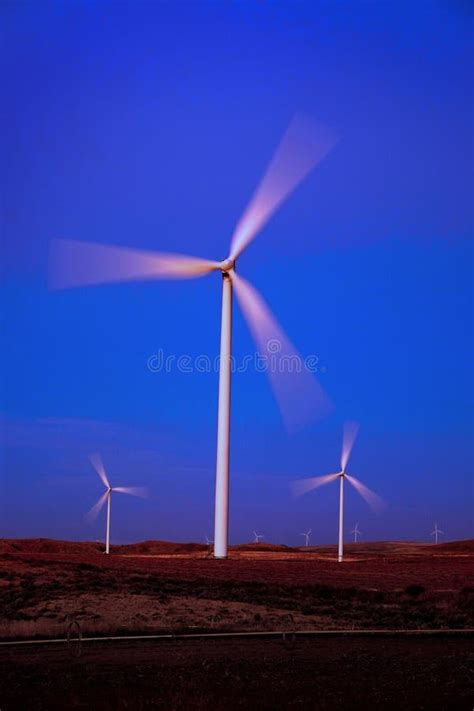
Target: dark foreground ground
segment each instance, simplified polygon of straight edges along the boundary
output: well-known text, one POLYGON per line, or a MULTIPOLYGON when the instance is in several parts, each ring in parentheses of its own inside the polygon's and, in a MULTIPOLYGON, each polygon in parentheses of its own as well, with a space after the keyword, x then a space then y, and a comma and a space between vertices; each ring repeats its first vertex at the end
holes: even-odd
POLYGON ((338 638, 298 639, 294 641, 249 639, 87 643, 83 645, 82 656, 75 658, 70 656, 65 645, 0 649, 0 707, 2 711, 84 709, 102 710, 143 709, 262 709, 375 710, 379 709, 469 711, 474 707, 474 646, 472 637, 455 639, 443 638, 338 638))
POLYGON ((474 597, 474 540, 436 545, 395 542, 348 544, 344 563, 337 564, 335 547, 292 548, 265 544, 232 547, 228 561, 214 561, 205 546, 154 541, 112 548, 111 555, 102 555, 102 544, 36 540, 0 540, 0 640, 65 637, 72 626, 86 637, 111 635, 249 632, 255 633, 284 632, 287 638, 253 638, 83 642, 81 657, 73 657, 64 640, 55 645, 0 647, 0 711, 162 709, 173 711, 234 709, 384 710, 471 711, 474 706, 474 597), (355 632, 360 636, 288 638, 291 630, 342 630, 355 632), (361 632, 372 630, 401 630, 402 635, 361 637, 361 632), (441 630, 443 636, 406 636, 422 631, 441 630))

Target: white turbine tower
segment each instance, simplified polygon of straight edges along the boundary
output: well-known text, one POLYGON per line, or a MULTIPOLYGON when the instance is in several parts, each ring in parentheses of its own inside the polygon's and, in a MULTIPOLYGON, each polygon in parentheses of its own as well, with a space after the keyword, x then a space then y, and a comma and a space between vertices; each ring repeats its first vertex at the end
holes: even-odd
POLYGON ((254 539, 253 543, 260 543, 260 539, 262 539, 264 538, 264 534, 259 534, 255 531, 253 531, 254 539))
POLYGON ((437 523, 434 524, 434 529, 431 533, 430 535, 433 536, 435 536, 435 544, 438 544, 438 536, 440 535, 444 535, 444 532, 440 529, 438 527, 437 523))
POLYGON ((376 510, 382 508, 384 504, 383 500, 356 478, 347 474, 346 470, 349 458, 358 430, 358 424, 350 422, 345 424, 344 429, 343 444, 341 458, 341 470, 337 473, 327 475, 319 477, 314 477, 295 481, 292 485, 293 491, 296 496, 300 496, 310 491, 323 485, 339 479, 340 483, 339 494, 339 528, 338 551, 338 561, 341 562, 343 558, 344 502, 344 481, 347 480, 367 502, 370 506, 376 510))
POLYGON ((351 532, 354 536, 354 542, 357 543, 359 535, 362 533, 358 527, 358 523, 356 523, 354 528, 351 532))
POLYGON ((330 408, 330 402, 319 384, 305 367, 293 368, 291 388, 280 375, 288 370, 287 363, 296 361, 301 365, 301 358, 273 316, 265 302, 252 285, 235 272, 236 261, 244 250, 263 228, 278 208, 312 170, 330 152, 338 138, 326 128, 303 116, 298 115, 293 118, 260 183, 232 234, 229 256, 222 261, 213 261, 175 254, 154 252, 71 240, 54 240, 50 257, 50 284, 52 288, 67 288, 111 282, 163 279, 185 279, 203 276, 214 271, 222 273, 222 297, 216 467, 214 557, 227 558, 228 540, 231 362, 232 296, 234 290, 261 354, 270 351, 267 373, 285 423, 291 429, 303 424, 316 414, 325 414, 330 408))
POLYGON ((305 533, 304 533, 299 534, 305 537, 305 546, 308 547, 309 545, 309 539, 312 532, 312 530, 310 529, 305 533))
POLYGON ((111 498, 112 492, 127 494, 143 498, 147 496, 147 492, 146 488, 140 487, 112 487, 106 474, 102 460, 99 454, 90 455, 90 461, 97 472, 106 489, 105 493, 100 497, 96 503, 90 510, 86 516, 91 520, 95 519, 103 507, 107 502, 106 529, 106 548, 105 553, 109 555, 110 543, 111 505, 111 498))

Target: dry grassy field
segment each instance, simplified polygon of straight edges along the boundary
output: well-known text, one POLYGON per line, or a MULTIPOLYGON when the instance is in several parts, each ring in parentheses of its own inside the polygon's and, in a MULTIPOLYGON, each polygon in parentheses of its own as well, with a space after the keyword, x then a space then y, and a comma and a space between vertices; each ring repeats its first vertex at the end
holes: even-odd
POLYGON ((474 656, 471 632, 464 637, 356 636, 359 630, 468 630, 474 628, 474 541, 463 541, 435 546, 406 543, 349 544, 343 564, 335 562, 335 548, 292 548, 262 544, 232 547, 229 560, 213 561, 206 547, 153 541, 113 548, 110 556, 103 555, 101 544, 32 540, 4 540, 0 542, 0 637, 5 641, 33 638, 65 637, 72 620, 85 636, 116 634, 200 633, 235 631, 350 630, 351 637, 256 639, 129 640, 0 647, 0 707, 3 711, 61 709, 233 709, 405 709, 472 709, 474 702, 474 656))
POLYGON ((441 544, 437 546, 405 543, 381 543, 348 545, 346 558, 342 564, 335 562, 335 549, 311 547, 295 549, 261 544, 234 547, 228 560, 218 561, 209 557, 207 548, 203 545, 150 542, 112 548, 112 555, 104 556, 101 544, 60 542, 45 540, 0 540, 0 638, 63 635, 70 618, 78 621, 84 634, 177 632, 203 630, 336 629, 387 629, 474 628, 474 541, 441 544))

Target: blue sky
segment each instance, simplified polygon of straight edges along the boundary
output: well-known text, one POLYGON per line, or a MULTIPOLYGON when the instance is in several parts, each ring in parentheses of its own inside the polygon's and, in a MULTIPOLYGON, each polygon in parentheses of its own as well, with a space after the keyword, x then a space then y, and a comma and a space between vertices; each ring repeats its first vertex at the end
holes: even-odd
MULTIPOLYGON (((264 374, 238 373, 233 382, 231 541, 247 540, 256 526, 275 542, 300 543, 299 530, 313 529, 315 541, 335 541, 337 492, 329 486, 294 502, 287 484, 294 477, 326 474, 338 466, 343 421, 355 418, 361 426, 349 469, 388 501, 386 512, 376 517, 355 494, 348 499, 347 529, 357 520, 367 538, 424 538, 435 520, 451 538, 473 536, 473 286, 472 13, 467 2, 428 2, 132 3, 82 2, 2 3, 0 56, 7 72, 1 113, 2 275, 3 328, 1 409, 3 428, 0 535, 87 538, 101 536, 103 521, 88 527, 82 516, 102 490, 86 455, 100 450, 112 479, 151 487, 149 501, 117 500, 113 538, 122 541, 144 538, 199 539, 212 531, 217 385, 216 373, 152 373, 146 363, 156 353, 215 356, 219 345, 220 276, 188 282, 127 283, 56 292, 47 290, 47 263, 50 240, 58 237, 188 253, 215 259, 225 258, 233 229, 295 111, 303 111, 339 132, 340 142, 268 224, 240 260, 239 271, 260 290, 302 355, 316 354, 323 369, 318 377, 337 407, 331 416, 291 436, 286 433, 264 374)), ((236 306, 233 350, 238 358, 254 350, 250 334, 236 306)))

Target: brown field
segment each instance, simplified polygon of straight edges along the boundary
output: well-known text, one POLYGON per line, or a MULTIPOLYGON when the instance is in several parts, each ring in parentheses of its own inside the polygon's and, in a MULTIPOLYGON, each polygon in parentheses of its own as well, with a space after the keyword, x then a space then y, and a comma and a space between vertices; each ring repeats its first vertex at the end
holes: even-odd
MULTIPOLYGON (((337 564, 333 547, 292 548, 262 544, 232 547, 229 560, 213 561, 204 545, 149 542, 112 548, 112 555, 104 556, 101 544, 32 540, 0 540, 0 639, 9 640, 35 637, 65 637, 71 620, 77 622, 84 636, 230 631, 311 630, 474 630, 474 540, 434 545, 399 543, 348 544, 345 562, 337 564)), ((473 681, 472 635, 461 639, 423 637, 297 639, 293 641, 253 639, 84 643, 81 658, 70 658, 67 645, 0 648, 0 709, 96 708, 100 709, 151 708, 338 708, 471 709, 473 681)))
POLYGON ((295 642, 276 640, 191 641, 95 643, 85 644, 80 658, 70 658, 65 650, 52 645, 40 648, 0 649, 0 706, 3 711, 63 711, 67 709, 110 711, 153 709, 171 710, 228 711, 232 709, 306 709, 313 711, 401 711, 471 711, 474 703, 473 682, 474 658, 472 639, 358 639, 336 638, 332 639, 302 639, 295 642))
POLYGON ((201 545, 149 542, 112 548, 112 555, 104 556, 101 544, 60 542, 45 540, 2 540, 0 544, 0 634, 2 638, 63 635, 69 619, 77 619, 84 634, 121 633, 151 633, 208 630, 333 629, 383 628, 387 629, 474 628, 474 541, 447 543, 436 546, 407 543, 379 543, 347 545, 347 557, 341 565, 334 560, 335 550, 330 548, 290 548, 260 544, 234 547, 228 560, 218 561, 208 557, 207 547, 201 545))

